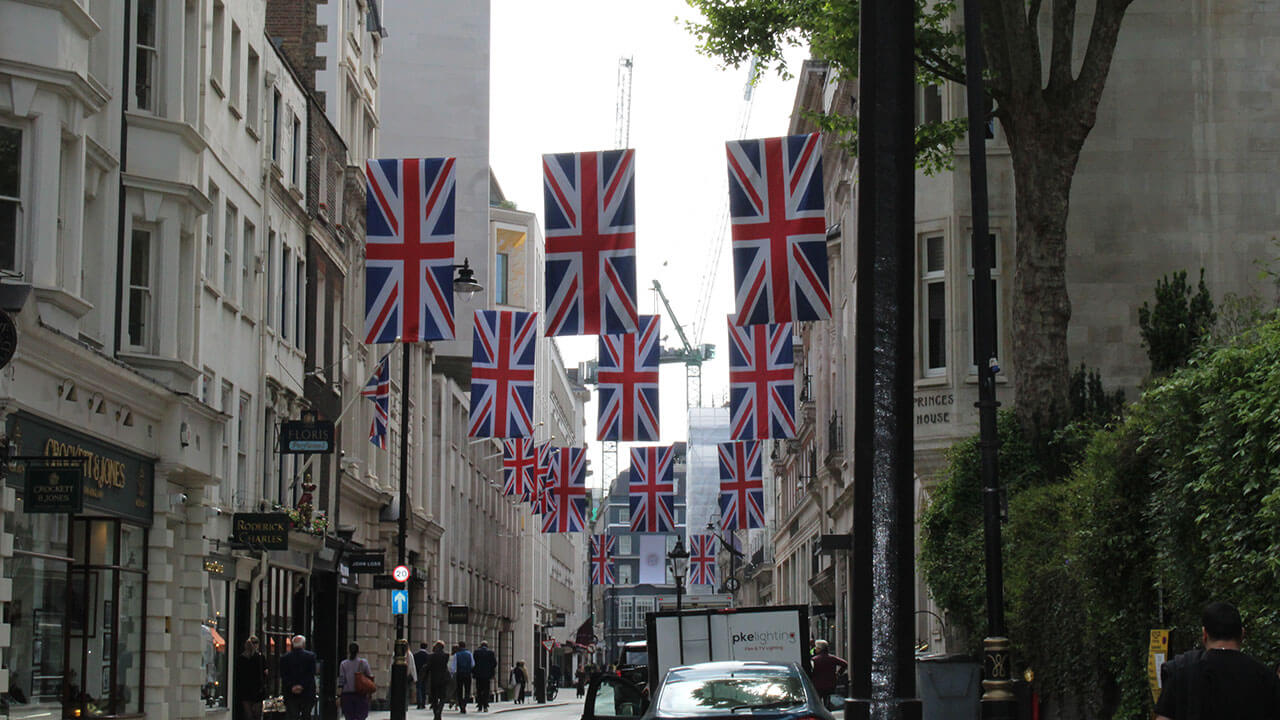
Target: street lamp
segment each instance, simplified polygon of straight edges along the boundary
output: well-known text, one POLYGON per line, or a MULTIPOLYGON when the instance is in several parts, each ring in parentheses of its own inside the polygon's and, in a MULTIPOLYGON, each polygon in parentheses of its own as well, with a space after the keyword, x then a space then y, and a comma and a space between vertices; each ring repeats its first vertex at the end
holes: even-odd
POLYGON ((682 538, 678 537, 676 543, 667 555, 671 571, 675 581, 677 606, 677 612, 681 611, 682 605, 683 584, 689 561, 690 554, 684 547, 682 538))
MULTIPOLYGON (((409 394, 410 382, 410 342, 402 342, 402 387, 400 447, 398 535, 397 541, 398 565, 404 565, 407 561, 407 525, 408 491, 407 477, 408 469, 408 433, 403 431, 404 415, 410 404, 409 394)), ((407 669, 408 643, 406 635, 406 615, 395 614, 395 629, 394 655, 389 692, 390 717, 394 720, 405 720, 407 712, 408 673, 407 669)), ((464 258, 464 264, 452 266, 459 271, 453 282, 454 291, 465 303, 484 288, 475 279, 468 260, 464 258)))

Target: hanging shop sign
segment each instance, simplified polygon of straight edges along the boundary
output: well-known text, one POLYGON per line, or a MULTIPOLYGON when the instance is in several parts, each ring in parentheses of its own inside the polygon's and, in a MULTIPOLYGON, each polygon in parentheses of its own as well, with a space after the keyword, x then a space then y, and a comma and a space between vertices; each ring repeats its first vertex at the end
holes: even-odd
POLYGON ((555 613, 553 622, 549 624, 549 627, 563 627, 566 625, 567 617, 566 613, 562 612, 555 613))
POLYGON ((385 551, 358 551, 346 553, 345 562, 351 572, 366 574, 379 574, 385 572, 385 551))
POLYGON ((403 588, 404 584, 395 580, 391 575, 383 574, 375 574, 373 577, 373 589, 396 589, 403 588))
POLYGON ((462 605, 450 605, 448 608, 448 624, 459 624, 464 625, 469 624, 469 607, 462 605))
POLYGON ((279 428, 279 450, 284 454, 325 454, 333 452, 335 432, 333 421, 310 420, 284 421, 279 428))
MULTIPOLYGON (((93 512, 137 521, 149 525, 153 515, 154 464, 151 460, 24 412, 16 412, 8 418, 6 427, 12 456, 36 456, 53 459, 64 458, 82 460, 83 468, 81 488, 82 512, 93 512)), ((10 485, 25 492, 27 485, 26 473, 31 463, 14 462, 6 476, 10 485)))
POLYGON ((83 476, 85 457, 20 457, 14 459, 25 465, 24 511, 28 513, 80 513, 83 509, 83 476))
POLYGON ((233 524, 231 542, 248 546, 254 549, 281 550, 288 550, 288 538, 291 521, 287 513, 235 513, 232 520, 233 524))

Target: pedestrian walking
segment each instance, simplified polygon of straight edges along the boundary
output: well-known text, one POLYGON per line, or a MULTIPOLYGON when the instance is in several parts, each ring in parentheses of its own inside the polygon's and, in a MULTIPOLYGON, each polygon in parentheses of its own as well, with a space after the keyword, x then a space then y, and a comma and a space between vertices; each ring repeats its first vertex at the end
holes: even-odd
POLYGON ((316 699, 316 684, 317 660, 315 654, 306 649, 306 637, 296 634, 292 639, 290 651, 281 657, 279 664, 279 671, 284 697, 286 720, 308 720, 316 699))
POLYGON ((347 658, 340 663, 338 676, 339 692, 338 699, 340 709, 345 720, 366 720, 370 711, 370 696, 376 687, 374 675, 367 660, 359 656, 359 645, 353 642, 349 644, 347 658))
POLYGON ((524 661, 518 661, 512 673, 516 689, 516 703, 520 704, 524 704, 525 690, 528 680, 528 676, 524 661))
POLYGON ((426 664, 430 653, 427 642, 421 642, 419 648, 413 654, 413 661, 417 677, 416 686, 416 703, 417 709, 425 709, 427 700, 427 690, 428 684, 426 674, 424 670, 426 664))
POLYGON ((246 640, 241 656, 237 658, 234 675, 235 681, 235 691, 246 720, 261 720, 263 714, 262 701, 265 697, 267 677, 267 665, 265 657, 260 651, 259 642, 257 636, 251 636, 246 640))
POLYGON ((458 649, 454 656, 455 668, 455 683, 457 687, 456 697, 458 706, 462 714, 466 714, 466 708, 470 698, 472 679, 472 673, 474 669, 474 656, 467 648, 465 642, 459 641, 458 649))
POLYGON ((812 667, 812 681, 826 708, 831 709, 831 696, 837 688, 839 675, 847 669, 848 665, 847 661, 830 653, 828 640, 819 639, 814 642, 814 652, 811 659, 812 667))
POLYGON ((445 645, 443 641, 436 641, 428 658, 425 668, 428 678, 429 703, 433 713, 434 720, 440 720, 446 699, 450 679, 449 670, 450 657, 445 651, 445 645))
MULTIPOLYGON (((406 680, 405 689, 407 706, 410 693, 416 688, 418 678, 415 660, 411 652, 410 654, 406 643, 404 659, 406 666, 406 680)), ((397 658, 396 658, 393 649, 392 660, 392 664, 390 670, 393 674, 397 658)), ((388 692, 388 701, 391 702, 390 692, 388 692)))
POLYGON ((474 661, 473 677, 476 689, 476 699, 477 709, 482 712, 488 712, 490 704, 492 683, 496 674, 497 660, 495 653, 489 648, 486 641, 481 641, 478 648, 473 653, 474 661))
POLYGON ((575 685, 576 697, 583 697, 587 681, 587 674, 586 665, 579 667, 575 673, 575 685))
POLYGON ((1230 720, 1249 718, 1275 720, 1280 717, 1280 678, 1266 666, 1241 651, 1244 629, 1239 611, 1229 603, 1213 602, 1206 606, 1202 614, 1202 649, 1185 652, 1162 666, 1162 691, 1155 707, 1157 720, 1230 720))

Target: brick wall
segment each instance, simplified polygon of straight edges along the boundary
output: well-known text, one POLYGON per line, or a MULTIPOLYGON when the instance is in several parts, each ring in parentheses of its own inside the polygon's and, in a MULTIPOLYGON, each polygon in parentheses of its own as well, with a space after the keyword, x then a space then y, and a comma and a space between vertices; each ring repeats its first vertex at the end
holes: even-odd
MULTIPOLYGON (((315 73, 326 68, 326 60, 318 55, 316 51, 319 42, 327 33, 327 27, 317 25, 317 0, 267 0, 265 28, 267 37, 279 47, 299 76, 306 90, 314 94, 316 88, 315 73)), ((320 101, 323 106, 324 100, 321 96, 320 101)))

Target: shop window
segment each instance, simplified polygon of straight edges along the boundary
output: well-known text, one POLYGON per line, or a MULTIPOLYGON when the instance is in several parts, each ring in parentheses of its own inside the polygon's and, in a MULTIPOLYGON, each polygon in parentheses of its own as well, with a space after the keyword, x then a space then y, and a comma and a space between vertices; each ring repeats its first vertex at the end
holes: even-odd
POLYGON ((630 597, 618 598, 619 622, 619 628, 628 629, 635 627, 634 598, 630 597))
POLYGON ((205 572, 206 581, 203 594, 202 645, 202 681, 201 698, 205 708, 224 708, 228 706, 228 612, 231 584, 221 575, 205 572))
POLYGON ((10 627, 10 645, 6 652, 8 663, 8 690, 2 697, 7 704, 19 704, 30 717, 45 715, 55 717, 61 714, 62 682, 65 666, 66 589, 71 558, 67 542, 69 531, 69 516, 61 514, 29 514, 24 512, 23 501, 19 496, 15 511, 7 516, 5 527, 14 534, 14 555, 4 563, 4 576, 12 582, 13 598, 4 606, 3 622, 10 627))

